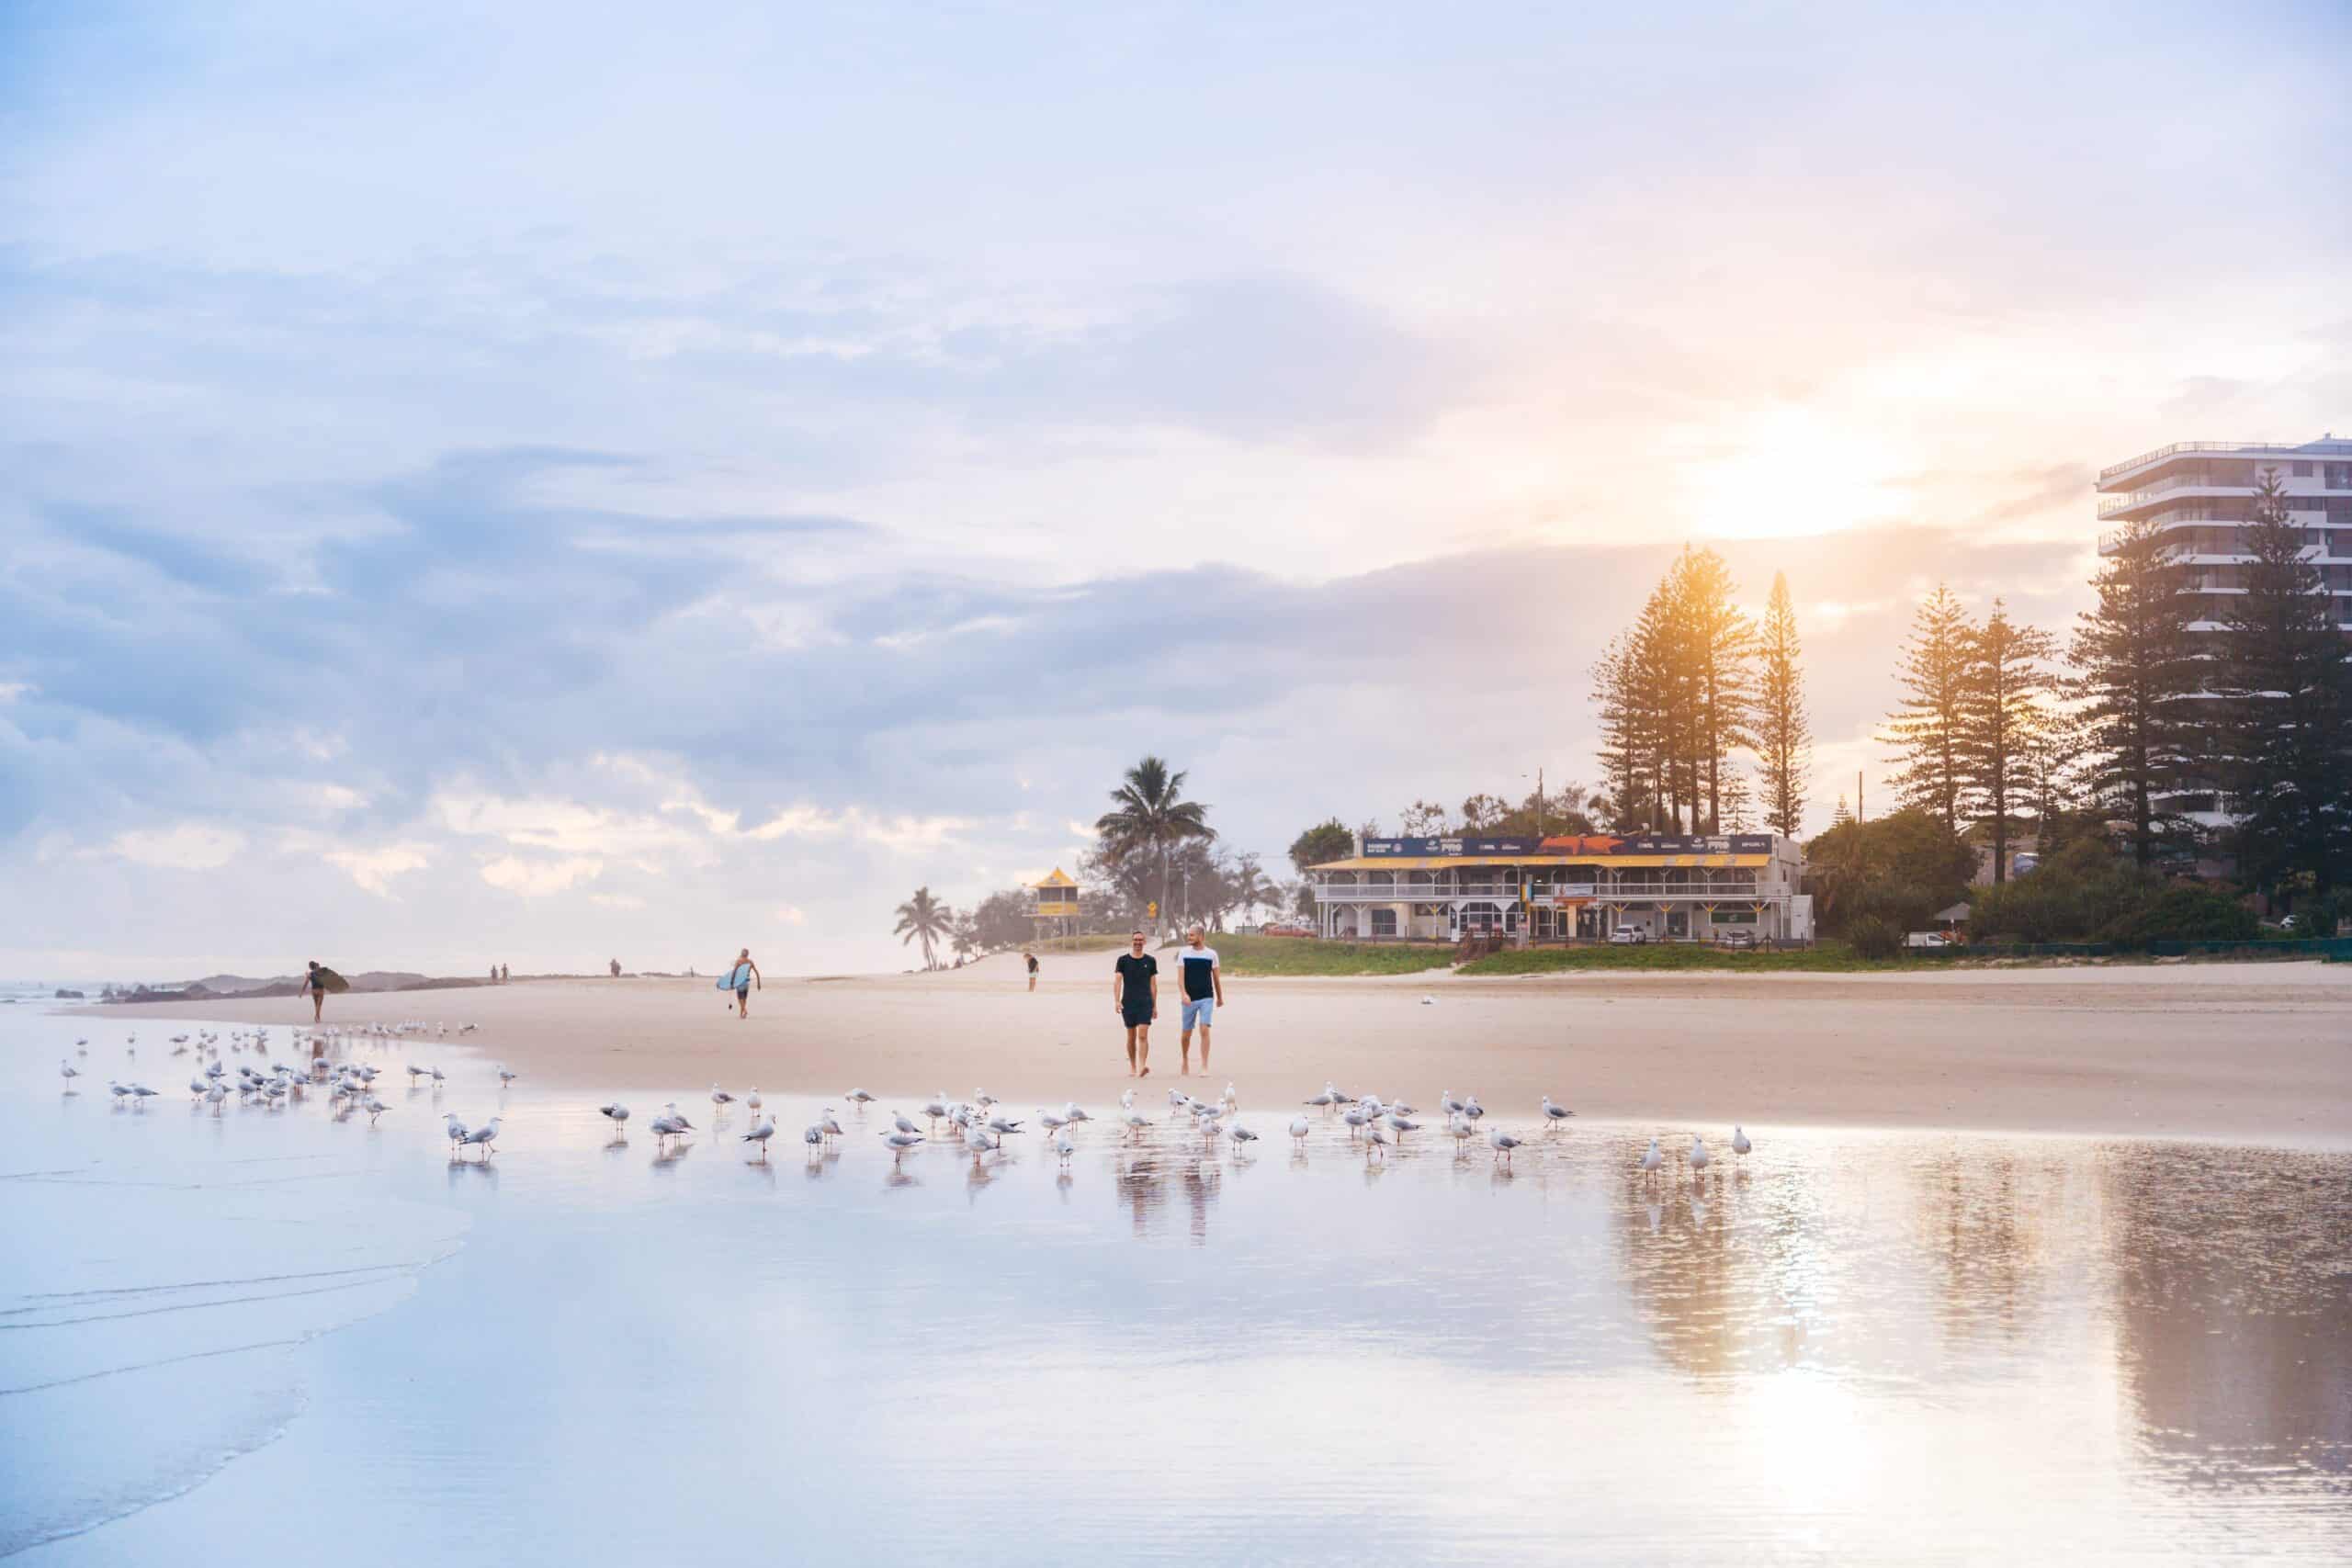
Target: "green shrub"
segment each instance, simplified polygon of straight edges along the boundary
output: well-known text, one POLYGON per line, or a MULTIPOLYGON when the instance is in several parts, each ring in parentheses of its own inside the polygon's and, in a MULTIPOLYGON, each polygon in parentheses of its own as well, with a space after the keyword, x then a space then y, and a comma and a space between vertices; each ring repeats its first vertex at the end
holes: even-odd
POLYGON ((1873 961, 1882 961, 1898 956, 1903 949, 1903 933, 1894 925, 1875 915, 1861 915, 1849 922, 1846 929, 1846 940, 1858 956, 1873 961))
POLYGON ((2240 941, 2258 939, 2261 926, 2254 913, 2227 893, 2199 884, 2177 884, 2155 893, 2101 929, 2098 940, 2114 942, 2137 943, 2159 941, 2240 941))

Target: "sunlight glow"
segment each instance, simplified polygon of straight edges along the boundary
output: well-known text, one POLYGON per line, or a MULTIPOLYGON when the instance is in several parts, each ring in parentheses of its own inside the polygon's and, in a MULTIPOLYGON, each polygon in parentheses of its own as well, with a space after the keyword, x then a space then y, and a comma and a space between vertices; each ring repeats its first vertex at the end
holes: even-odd
POLYGON ((1846 426, 1805 410, 1781 408, 1739 423, 1730 442, 1691 431, 1690 456, 1679 465, 1678 502, 1690 537, 1772 538, 1839 532, 1907 514, 1913 500, 1884 447, 1846 426))

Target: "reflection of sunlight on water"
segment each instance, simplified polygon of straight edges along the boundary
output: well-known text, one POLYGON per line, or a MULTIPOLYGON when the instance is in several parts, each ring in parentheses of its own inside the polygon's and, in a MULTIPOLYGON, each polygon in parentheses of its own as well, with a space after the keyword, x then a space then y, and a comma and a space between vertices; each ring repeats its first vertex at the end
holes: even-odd
MULTIPOLYGON (((935 1550, 941 1517, 1045 1561, 1356 1560, 1366 1498, 1377 1498, 1384 1555, 1717 1562, 1744 1553, 1896 1558, 2341 1556, 2352 1419, 2352 1158, 2064 1139, 1758 1130, 1756 1157, 1643 1179, 1632 1166, 1654 1130, 1593 1123, 1532 1138, 1511 1164, 1424 1137, 1381 1157, 1322 1123, 1301 1148, 1247 1155, 1164 1121, 1132 1143, 1103 1115, 1067 1169, 1027 1134, 984 1158, 940 1139, 893 1165, 868 1116, 788 1173, 715 1128, 671 1145, 616 1136, 594 1109, 514 1089, 497 1156, 448 1159, 430 1096, 372 1133, 307 1108, 193 1117, 69 1105, 16 1085, 0 1106, 24 1169, 102 1173, 108 1186, 22 1182, 6 1209, 11 1309, 48 1293, 201 1280, 226 1235, 262 1247, 235 1276, 313 1271, 394 1233, 348 1213, 410 1211, 469 1237, 437 1269, 394 1248, 402 1290, 320 1341, 270 1351, 254 1373, 126 1404, 110 1397, 45 1408, 44 1452, 141 1454, 130 1492, 161 1497, 196 1411, 233 1415, 242 1459, 187 1495, 40 1551, 42 1562, 152 1560, 194 1541, 235 1540, 240 1555, 303 1560, 328 1530, 355 1562, 401 1561, 402 1542, 466 1521, 454 1561, 670 1559, 759 1540, 803 1560, 935 1550), (371 1530, 339 1531, 343 1478, 366 1475, 371 1530), (285 1442, 266 1442, 307 1383, 310 1404, 285 1442)), ((8 1369, 127 1366, 202 1319, 179 1314, 0 1335, 8 1369)), ((457 1111, 498 1104, 483 1064, 440 1055, 457 1111)), ((806 1125, 819 1106, 769 1096, 780 1127, 806 1125)), ((10 1484, 57 1488, 65 1472, 43 1464, 10 1484)))

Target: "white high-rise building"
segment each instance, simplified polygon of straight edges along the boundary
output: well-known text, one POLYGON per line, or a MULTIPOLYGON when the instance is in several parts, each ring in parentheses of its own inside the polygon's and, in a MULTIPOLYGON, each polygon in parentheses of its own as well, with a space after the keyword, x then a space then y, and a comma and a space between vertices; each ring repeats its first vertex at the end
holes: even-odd
MULTIPOLYGON (((2286 498, 2290 522, 2302 529, 2307 557, 2321 570, 2340 627, 2352 634, 2352 441, 2330 435, 2300 445, 2203 441, 2178 442, 2103 468, 2097 481, 2102 523, 2153 520, 2175 546, 2188 578, 2184 590, 2199 598, 2195 630, 2217 633, 2227 620, 2230 598, 2245 592, 2245 571, 2250 560, 2242 533, 2251 517, 2256 488, 2266 473, 2275 473, 2286 498)), ((2219 792, 2174 796, 2171 804, 2208 829, 2226 828, 2234 819, 2219 792)), ((2101 556, 2113 554, 2120 527, 2109 527, 2098 539, 2101 556)))
MULTIPOLYGON (((2320 568, 2335 604, 2338 623, 2352 631, 2352 441, 2330 435, 2297 446, 2259 443, 2195 441, 2177 443, 2106 468, 2098 478, 2099 519, 2109 523, 2153 519, 2174 542, 2190 573, 2187 590, 2200 597, 2199 629, 2218 630, 2227 614, 2227 599, 2245 591, 2242 528, 2250 519, 2255 490, 2265 471, 2275 472, 2287 498, 2290 522, 2304 529, 2307 552, 2320 568)), ((2100 554, 2112 554, 2119 529, 2110 529, 2099 538, 2100 554)))

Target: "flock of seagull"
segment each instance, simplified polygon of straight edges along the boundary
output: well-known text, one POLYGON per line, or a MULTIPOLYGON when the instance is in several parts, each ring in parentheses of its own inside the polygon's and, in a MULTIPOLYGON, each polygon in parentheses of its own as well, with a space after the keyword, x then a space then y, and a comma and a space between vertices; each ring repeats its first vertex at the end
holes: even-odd
MULTIPOLYGON (((355 1047, 426 1034, 449 1035, 448 1026, 414 1021, 292 1032, 301 1066, 268 1062, 269 1029, 231 1030, 226 1037, 229 1053, 253 1052, 265 1066, 222 1062, 222 1035, 209 1030, 171 1036, 172 1056, 193 1054, 203 1064, 187 1083, 193 1098, 218 1116, 228 1099, 273 1110, 321 1090, 336 1120, 365 1113, 371 1125, 390 1107, 373 1090, 382 1068, 355 1059, 355 1047)), ((1009 1116, 996 1098, 977 1088, 969 1100, 951 1101, 944 1090, 921 1107, 923 1127, 904 1112, 891 1111, 891 1128, 876 1134, 897 1162, 925 1143, 944 1143, 970 1153, 976 1168, 1008 1138, 1038 1132, 1066 1166, 1078 1150, 1075 1128, 1094 1119, 1073 1100, 1057 1112, 1040 1107, 1030 1119, 1009 1116)), ((1430 1125, 1414 1105, 1373 1094, 1351 1095, 1328 1079, 1321 1091, 1300 1103, 1341 1122, 1370 1159, 1380 1159, 1430 1125)), ((1201 1100, 1178 1088, 1167 1091, 1170 1122, 1185 1122, 1210 1147, 1222 1138, 1239 1152, 1261 1137, 1239 1120, 1237 1089, 1229 1080, 1219 1097, 1201 1100)), ((1476 1096, 1441 1089, 1436 1110, 1459 1153, 1480 1136, 1505 1166, 1528 1139, 1482 1122, 1488 1113, 1476 1096)), ((476 1150, 484 1161, 494 1152, 503 1116, 472 1127, 450 1111, 443 1127, 454 1159, 476 1150)), ((764 1162, 778 1125, 756 1087, 740 1100, 753 1121, 738 1141, 754 1145, 764 1162)), ((662 1153, 698 1130, 673 1100, 645 1123, 662 1153)), ((812 1158, 832 1148, 845 1134, 834 1107, 828 1106, 800 1134, 812 1158)), ((1137 1091, 1130 1088, 1119 1097, 1122 1138, 1141 1142, 1158 1123, 1136 1108, 1137 1091)), ((139 1081, 107 1081, 115 1101, 139 1107, 159 1092, 139 1081)), ((440 1067, 405 1065, 412 1091, 429 1083, 436 1098, 447 1078, 440 1067)), ((1656 1178, 1668 1160, 1655 1136, 1635 1165, 1644 1178, 1656 1178)), ((1714 1160, 1702 1137, 1694 1134, 1682 1160, 1696 1178, 1714 1160)), ((1544 1095, 1539 1113, 1547 1134, 1576 1113, 1544 1095)), ((622 1141, 633 1112, 615 1100, 597 1107, 622 1141)), ((714 1128, 739 1098, 714 1082, 709 1092, 714 1128)), ((1315 1123, 1306 1114, 1295 1114, 1286 1128, 1295 1148, 1303 1151, 1315 1123)), ((77 1094, 82 1070, 69 1057, 59 1064, 67 1094, 77 1094)), ((1755 1145, 1736 1125, 1729 1145, 1736 1157, 1749 1155, 1755 1145)), ((843 1098, 861 1113, 878 1098, 854 1087, 843 1098)), ((501 1065, 496 1070, 503 1091, 519 1077, 501 1065)), ((126 1038, 127 1055, 136 1061, 137 1032, 126 1038)), ((88 1056, 87 1037, 76 1042, 76 1055, 88 1056)))

